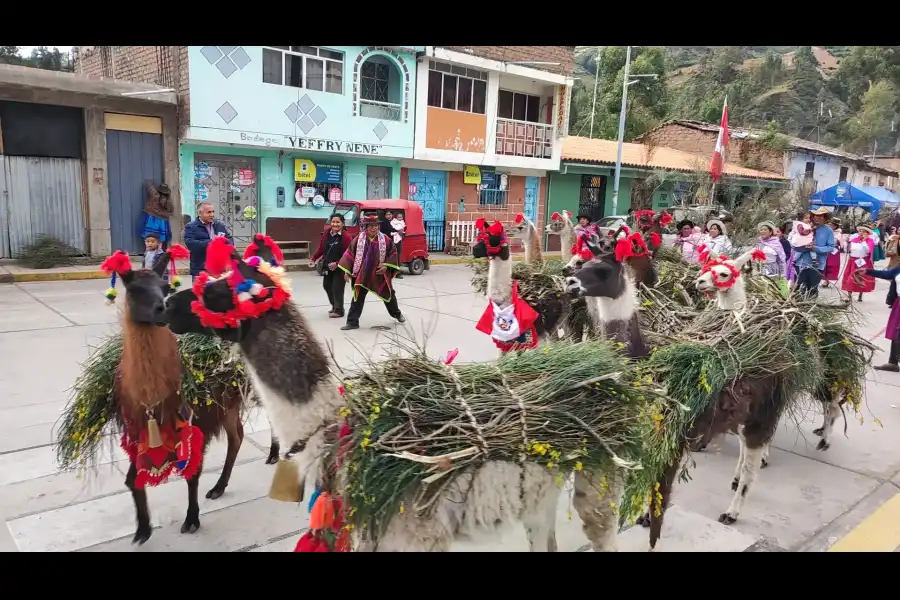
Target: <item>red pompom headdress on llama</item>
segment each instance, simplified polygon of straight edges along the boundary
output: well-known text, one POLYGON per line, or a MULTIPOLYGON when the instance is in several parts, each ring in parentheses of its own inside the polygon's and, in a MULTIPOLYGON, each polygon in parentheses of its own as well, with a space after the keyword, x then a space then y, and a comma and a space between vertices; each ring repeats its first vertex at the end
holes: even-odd
MULTIPOLYGON (((716 258, 710 258, 704 248, 704 252, 700 256, 706 255, 707 259, 700 272, 700 277, 708 272, 711 273, 713 285, 720 289, 728 289, 735 285, 737 279, 741 274, 740 270, 734 260, 723 254, 716 258), (727 280, 723 281, 718 278, 717 273, 712 268, 716 266, 722 266, 726 268, 730 271, 731 275, 727 280)), ((750 254, 750 259, 761 262, 767 260, 765 255, 760 249, 755 249, 750 254)))
POLYGON ((476 220, 475 227, 478 233, 476 237, 476 243, 484 242, 486 250, 488 255, 495 255, 499 254, 503 246, 508 244, 508 239, 501 221, 496 221, 488 227, 485 218, 480 218, 476 220), (499 237, 501 240, 497 246, 491 246, 490 237, 499 237))
POLYGON ((637 231, 623 238, 620 238, 616 244, 615 251, 616 260, 621 263, 630 258, 637 258, 649 255, 649 250, 642 236, 637 231))
POLYGON ((593 252, 590 249, 587 244, 587 234, 577 235, 576 243, 572 246, 571 253, 580 257, 582 260, 587 261, 594 258, 593 252))
MULTIPOLYGON (((257 318, 270 311, 280 309, 291 296, 287 283, 283 277, 283 268, 274 267, 257 256, 248 256, 243 262, 272 280, 274 285, 267 288, 251 279, 246 279, 241 275, 233 246, 222 236, 213 239, 207 247, 206 270, 194 279, 193 290, 198 299, 191 304, 191 309, 199 318, 203 326, 219 329, 226 328, 237 328, 241 322, 248 319, 257 318), (231 290, 233 307, 224 313, 216 313, 207 308, 203 300, 207 286, 224 279, 231 290)), ((276 257, 282 256, 281 251, 270 237, 267 242, 276 257)))
POLYGON ((253 256, 257 256, 264 247, 268 247, 272 254, 272 260, 270 264, 274 267, 278 267, 284 265, 284 259, 282 250, 270 236, 263 234, 256 234, 253 240, 244 251, 243 259, 245 260, 253 256))
POLYGON ((551 217, 551 221, 562 220, 564 216, 571 220, 571 213, 567 210, 563 210, 562 213, 558 212, 552 213, 551 217))
MULTIPOLYGON (((117 250, 114 254, 106 258, 100 267, 102 271, 111 275, 110 282, 110 286, 104 294, 108 304, 112 304, 115 300, 117 293, 116 286, 117 278, 133 270, 132 269, 130 257, 123 251, 117 250)), ((180 280, 177 275, 176 260, 189 258, 189 253, 187 249, 182 246, 177 244, 172 244, 165 253, 169 259, 170 283, 173 288, 180 287, 180 280)))

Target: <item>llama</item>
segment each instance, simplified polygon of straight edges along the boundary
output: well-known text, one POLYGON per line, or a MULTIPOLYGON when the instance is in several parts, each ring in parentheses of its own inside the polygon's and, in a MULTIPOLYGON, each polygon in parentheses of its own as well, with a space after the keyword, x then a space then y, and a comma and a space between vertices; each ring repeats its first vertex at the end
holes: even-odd
MULTIPOLYGON (((336 378, 330 372, 327 356, 289 295, 280 271, 257 259, 236 260, 225 240, 210 242, 206 270, 219 276, 215 280, 201 274, 191 290, 185 290, 171 296, 166 303, 166 318, 172 331, 216 335, 238 344, 246 360, 247 369, 279 440, 292 440, 297 451, 292 462, 300 476, 299 498, 307 478, 320 482, 324 472, 323 456, 329 443, 337 434, 341 399, 336 378)), ((529 462, 523 468, 511 462, 488 461, 479 468, 462 473, 435 503, 436 511, 430 518, 416 517, 411 512, 395 516, 377 547, 363 543, 361 550, 394 551, 446 551, 457 536, 484 529, 491 530, 501 522, 516 520, 526 525, 531 551, 554 551, 556 507, 560 491, 553 476, 547 469, 529 462), (472 486, 464 502, 458 501, 462 491, 472 486)))
POLYGON ((663 210, 658 213, 652 210, 648 209, 639 211, 634 215, 635 223, 645 242, 652 256, 662 244, 663 228, 668 226, 674 219, 667 211, 663 210))
POLYGON ((637 315, 637 294, 636 283, 655 284, 656 276, 645 245, 639 233, 617 239, 612 253, 608 252, 609 242, 593 234, 584 243, 595 257, 583 265, 581 269, 566 278, 566 290, 570 295, 585 296, 589 303, 589 312, 601 334, 622 343, 626 344, 628 356, 636 359, 648 356, 650 351, 643 339, 637 315))
POLYGON ((111 302, 115 299, 114 285, 117 277, 123 281, 127 294, 122 318, 123 346, 113 391, 115 401, 119 408, 119 423, 123 432, 122 445, 129 456, 130 463, 125 482, 132 495, 136 510, 137 527, 132 543, 144 544, 152 535, 146 487, 163 483, 174 469, 186 479, 188 487, 188 510, 180 532, 193 534, 200 528, 198 490, 203 460, 209 441, 224 432, 227 438, 227 454, 221 474, 215 486, 207 492, 206 499, 217 499, 225 492, 243 439, 243 427, 241 419, 242 397, 236 388, 225 386, 216 396, 220 401, 209 405, 183 406, 181 394, 182 367, 176 337, 165 325, 165 298, 170 289, 162 277, 173 258, 187 257, 187 250, 175 244, 157 262, 153 269, 132 270, 128 254, 118 251, 103 263, 102 268, 113 276, 113 288, 106 295, 111 302))
POLYGON ((571 218, 571 213, 563 209, 562 213, 554 212, 551 216, 551 222, 547 224, 545 229, 548 234, 553 235, 558 235, 560 238, 562 259, 567 262, 574 254, 573 248, 576 240, 575 230, 571 218))
POLYGON ((515 238, 522 239, 524 252, 524 263, 529 264, 543 260, 541 248, 541 237, 534 223, 527 218, 524 214, 519 213, 515 216, 514 225, 510 229, 510 237, 515 238))
POLYGON ((501 352, 533 348, 537 346, 539 339, 546 338, 556 332, 562 320, 568 303, 561 298, 552 298, 544 301, 539 313, 518 296, 517 283, 512 279, 513 262, 510 258, 508 239, 502 225, 499 221, 488 226, 484 218, 476 220, 476 227, 480 233, 472 254, 476 258, 489 258, 487 293, 490 303, 476 326, 478 330, 490 335, 501 352))

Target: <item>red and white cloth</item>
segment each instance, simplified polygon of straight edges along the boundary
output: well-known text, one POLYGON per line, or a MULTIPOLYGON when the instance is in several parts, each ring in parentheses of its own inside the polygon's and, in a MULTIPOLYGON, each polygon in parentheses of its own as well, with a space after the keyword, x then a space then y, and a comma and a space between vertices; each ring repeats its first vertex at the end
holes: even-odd
POLYGON ((517 281, 512 281, 511 306, 503 308, 491 301, 477 324, 475 329, 491 336, 496 346, 504 352, 512 350, 530 349, 536 347, 538 338, 535 325, 539 315, 530 305, 519 297, 517 291, 517 281))

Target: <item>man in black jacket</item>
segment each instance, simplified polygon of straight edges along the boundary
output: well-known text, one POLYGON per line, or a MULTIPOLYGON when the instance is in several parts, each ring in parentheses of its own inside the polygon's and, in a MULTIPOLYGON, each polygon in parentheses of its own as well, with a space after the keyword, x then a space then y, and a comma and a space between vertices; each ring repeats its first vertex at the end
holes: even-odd
POLYGON ((215 220, 215 210, 212 204, 208 202, 203 202, 198 207, 198 218, 185 225, 184 236, 185 244, 190 253, 190 273, 193 278, 205 270, 206 251, 209 244, 214 237, 224 237, 233 245, 233 238, 223 223, 215 220))

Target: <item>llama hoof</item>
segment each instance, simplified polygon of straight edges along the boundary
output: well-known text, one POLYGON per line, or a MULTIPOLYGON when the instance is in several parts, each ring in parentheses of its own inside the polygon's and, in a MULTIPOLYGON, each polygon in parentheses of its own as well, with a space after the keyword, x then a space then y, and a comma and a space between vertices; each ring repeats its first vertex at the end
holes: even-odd
POLYGON ((737 516, 733 516, 727 513, 723 513, 718 517, 718 522, 728 525, 735 523, 737 519, 737 516))
POLYGON ((761 458, 761 463, 760 468, 765 468, 769 466, 767 459, 763 458, 762 460, 761 458))
POLYGON ((818 428, 814 429, 812 433, 817 436, 820 436, 820 438, 823 434, 823 427, 818 428))
POLYGON ((181 528, 181 533, 184 534, 184 533, 193 534, 197 532, 200 527, 199 516, 194 517, 188 516, 185 520, 181 528))
MULTIPOLYGON (((221 486, 218 484, 212 488, 207 492, 206 497, 208 499, 217 499, 223 495, 225 491, 225 486, 221 486)), ((277 462, 277 456, 276 459, 277 462)))
POLYGON ((738 478, 734 478, 731 484, 731 487, 732 491, 737 491, 739 484, 739 480, 738 478))
POLYGON ((148 540, 149 540, 152 534, 152 527, 148 524, 146 525, 139 525, 133 538, 132 543, 135 544, 142 545, 148 540))
POLYGON ((816 448, 817 450, 821 450, 824 451, 829 449, 831 444, 824 439, 821 439, 816 448))
POLYGON ((265 464, 269 464, 269 465, 278 463, 279 457, 279 452, 275 452, 274 454, 270 454, 268 458, 267 459, 265 464))
POLYGON ((650 517, 649 512, 641 516, 636 520, 636 524, 640 525, 643 527, 650 527, 651 522, 650 521, 650 517))

